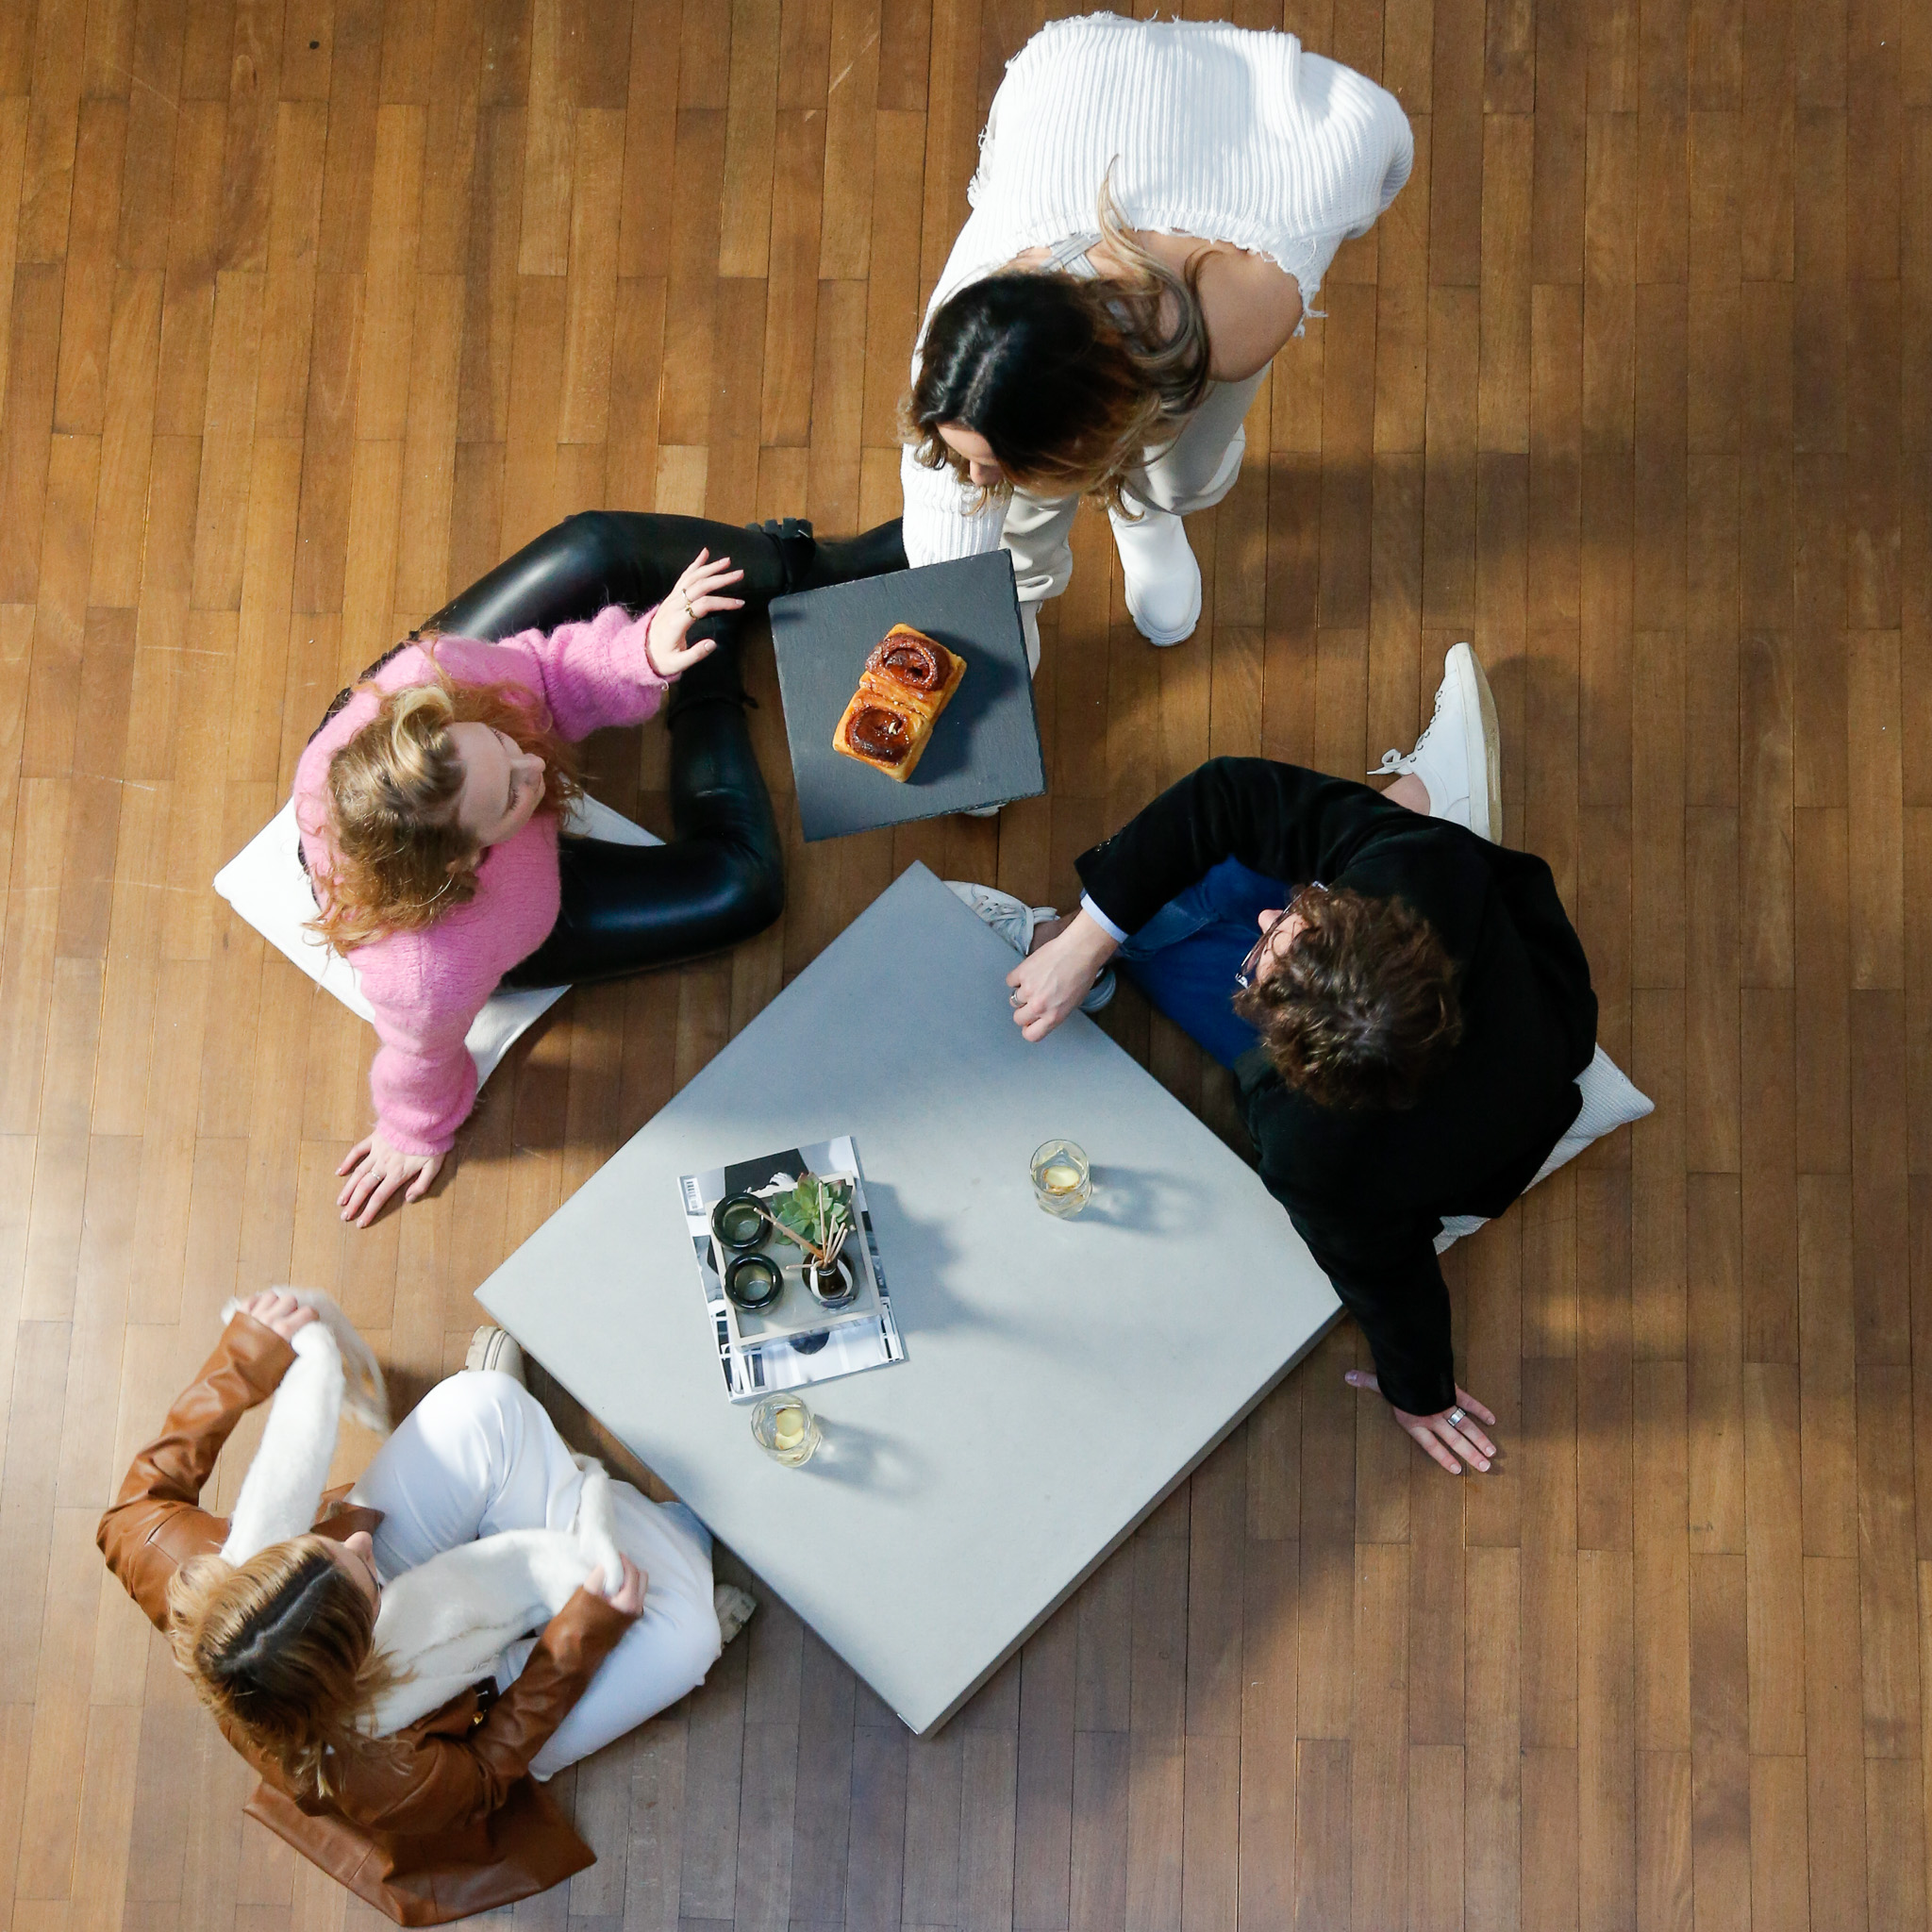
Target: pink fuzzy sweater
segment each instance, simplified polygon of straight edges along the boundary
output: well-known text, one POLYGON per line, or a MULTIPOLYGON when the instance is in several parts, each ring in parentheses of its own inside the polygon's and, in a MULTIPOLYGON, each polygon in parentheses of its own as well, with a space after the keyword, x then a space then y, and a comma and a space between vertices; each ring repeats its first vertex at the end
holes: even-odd
MULTIPOLYGON (((557 920, 560 903, 557 815, 542 811, 510 838, 489 850, 477 871, 475 895, 425 930, 392 934, 350 952, 381 1043, 372 1068, 372 1091, 379 1126, 394 1147, 413 1155, 445 1152, 474 1105, 477 1074, 464 1043, 468 1030, 505 973, 541 945, 557 920)), ((651 667, 644 644, 652 611, 635 619, 614 605, 591 620, 491 643, 446 637, 435 643, 436 661, 450 677, 464 682, 522 684, 541 694, 562 736, 575 741, 598 727, 634 724, 656 713, 668 684, 651 667)), ((325 881, 332 860, 326 780, 330 758, 376 714, 377 698, 360 691, 312 739, 298 763, 293 792, 310 877, 325 881)), ((384 691, 430 681, 429 652, 420 645, 397 653, 373 680, 384 691)))

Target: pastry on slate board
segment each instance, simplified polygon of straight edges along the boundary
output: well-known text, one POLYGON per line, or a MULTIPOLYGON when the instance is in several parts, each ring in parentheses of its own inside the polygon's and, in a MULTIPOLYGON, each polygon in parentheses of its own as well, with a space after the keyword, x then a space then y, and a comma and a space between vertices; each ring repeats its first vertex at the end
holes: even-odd
POLYGON ((879 770, 898 782, 906 782, 920 760, 939 716, 966 675, 965 660, 917 630, 898 624, 869 656, 857 691, 835 727, 833 749, 879 770))

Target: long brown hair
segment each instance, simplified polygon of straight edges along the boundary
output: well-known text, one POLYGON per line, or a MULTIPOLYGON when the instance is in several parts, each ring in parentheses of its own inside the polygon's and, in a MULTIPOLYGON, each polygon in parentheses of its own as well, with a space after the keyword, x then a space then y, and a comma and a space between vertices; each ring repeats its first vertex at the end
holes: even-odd
POLYGON ((355 689, 378 695, 376 715, 334 754, 327 772, 329 861, 316 878, 318 915, 308 926, 342 955, 392 932, 424 930, 474 897, 482 850, 456 815, 465 770, 448 727, 458 723, 479 723, 504 733, 546 762, 545 793, 538 812, 558 813, 580 792, 575 754, 536 692, 517 683, 462 683, 444 674, 430 646, 431 680, 386 691, 367 678, 355 689))
POLYGON ((1430 923, 1400 900, 1371 898, 1351 891, 1308 890, 1293 902, 1303 924, 1272 973, 1237 996, 1234 1009, 1257 1029, 1270 1058, 1285 1083, 1323 1108, 1402 1109, 1415 1104, 1424 1084, 1441 1070, 1460 1037, 1463 1025, 1452 958, 1430 923))
POLYGON ((949 467, 970 486, 968 464, 939 434, 941 424, 958 423, 984 438, 1009 479, 1043 495, 1084 495, 1131 515, 1122 486, 1150 447, 1172 440, 1207 392, 1211 351, 1197 286, 1205 249, 1176 273, 1132 239, 1105 183, 1097 205, 1101 234, 1129 274, 1092 280, 1042 270, 1008 271, 969 284, 943 303, 926 328, 916 384, 902 407, 902 434, 926 468, 949 467), (1162 322, 1171 303, 1175 320, 1162 322))
POLYGON ((326 1540, 311 1534, 273 1544, 238 1567, 213 1556, 195 1558, 181 1568, 169 1585, 170 1641, 177 1663, 202 1701, 282 1774, 291 1790, 300 1794, 329 1795, 329 1757, 397 1749, 358 1730, 358 1722, 393 1677, 385 1657, 374 1648, 375 1607, 331 1557, 326 1540))

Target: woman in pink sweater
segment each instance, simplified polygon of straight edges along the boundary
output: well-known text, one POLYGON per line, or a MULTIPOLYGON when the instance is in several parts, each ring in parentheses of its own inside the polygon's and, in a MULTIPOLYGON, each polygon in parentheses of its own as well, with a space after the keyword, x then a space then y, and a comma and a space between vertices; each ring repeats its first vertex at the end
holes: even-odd
POLYGON ((489 574, 337 698, 299 760, 294 787, 303 860, 316 891, 318 930, 355 965, 381 1042, 371 1072, 376 1124, 342 1162, 341 1217, 368 1226, 398 1190, 411 1202, 428 1191, 475 1101, 476 1078, 464 1038, 498 986, 550 986, 614 978, 724 948, 768 926, 783 909, 782 845, 746 726, 736 644, 743 622, 777 594, 906 567, 896 521, 847 541, 818 542, 793 520, 747 530, 691 518, 597 511, 570 518, 489 574), (670 691, 672 841, 656 848, 614 844, 561 831, 560 814, 577 790, 572 745, 596 728, 641 724, 670 691))

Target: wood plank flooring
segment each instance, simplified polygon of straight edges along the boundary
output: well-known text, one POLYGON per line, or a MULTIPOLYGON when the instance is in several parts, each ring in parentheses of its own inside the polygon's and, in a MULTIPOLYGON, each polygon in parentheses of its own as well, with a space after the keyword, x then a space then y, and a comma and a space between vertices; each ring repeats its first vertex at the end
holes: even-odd
MULTIPOLYGON (((92 1530, 127 1454, 203 1353, 225 1296, 282 1279, 330 1286, 416 1391, 459 1360, 477 1282, 910 860, 1065 903, 1078 850, 1208 753, 1266 753, 1352 774, 1415 732, 1449 642, 1474 640, 1503 708, 1507 839, 1547 856, 1594 960, 1606 1045, 1658 1105, 1451 1257, 1465 1381, 1499 1410, 1505 1459, 1485 1481, 1442 1477, 1341 1382, 1360 1345, 1339 1331, 939 1739, 920 1743, 775 1602, 694 1697, 559 1782, 600 1862, 507 1919, 558 1929, 1157 1932, 1924 1926, 1932 1701, 1932 11, 1890 0, 1233 0, 1242 24, 1286 27, 1397 90, 1416 126, 1416 175, 1376 230, 1349 246, 1254 408, 1240 487, 1192 529, 1209 589, 1198 638, 1157 655, 1126 623, 1104 523, 1083 518, 1038 685, 1053 787, 1004 814, 807 848, 793 835, 787 920, 724 960, 573 997, 493 1083, 439 1198, 357 1235, 336 1222, 332 1166, 365 1124, 368 1034, 228 916, 208 881, 275 808, 326 695, 449 592, 567 511, 603 504, 857 525, 896 511, 894 413, 917 316, 959 223, 985 107, 1040 0, 8 0, 0 27, 0 1932, 272 1932, 375 1921, 239 1812, 249 1782, 96 1558, 92 1530)), ((1128 993, 1108 1024, 1188 1104, 1234 1137, 1227 1080, 1128 993)), ((662 734, 597 747, 602 794, 661 819, 662 734)), ((768 652, 754 728, 774 786, 787 773, 768 652)))

